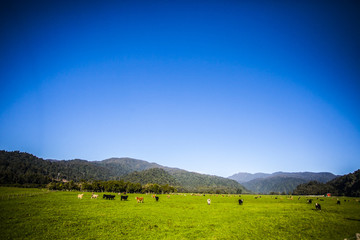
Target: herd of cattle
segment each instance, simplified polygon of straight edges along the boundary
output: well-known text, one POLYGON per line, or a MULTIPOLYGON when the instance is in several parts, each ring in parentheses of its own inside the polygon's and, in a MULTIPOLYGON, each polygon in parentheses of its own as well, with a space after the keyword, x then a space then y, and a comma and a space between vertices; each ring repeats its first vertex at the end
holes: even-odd
MULTIPOLYGON (((103 199, 110 200, 114 200, 116 195, 104 194, 103 195, 103 199)), ((118 193, 119 196, 120 194, 120 200, 123 201, 123 200, 126 201, 128 200, 128 194, 127 196, 125 192, 124 194, 118 193)), ((144 203, 144 197, 135 197, 138 203, 144 203)), ((320 204, 316 202, 315 205, 315 210, 320 210, 321 212, 321 206, 320 204)), ((95 198, 96 199, 100 196, 93 193, 92 194, 91 199, 95 198)), ((239 199, 238 202, 239 205, 243 205, 244 201, 244 199, 239 199)), ((153 198, 157 201, 159 201, 159 197, 154 194, 152 197, 153 198)), ((82 199, 84 195, 85 194, 78 194, 78 199, 82 199)), ((312 204, 313 199, 308 199, 307 202, 308 204, 312 204)), ((211 199, 207 199, 207 204, 210 205, 211 203, 211 199)), ((341 203, 339 199, 337 199, 337 205, 340 205, 341 203)), ((261 198, 261 196, 256 196, 255 199, 261 198)), ((193 196, 201 196, 200 194, 196 194, 193 196)), ((170 198, 170 195, 167 195, 167 198, 170 198)), ((290 200, 293 200, 293 197, 291 197, 290 200)), ((322 199, 320 199, 320 201, 325 201, 322 199)), ((300 200, 301 196, 297 199, 300 200)), ((205 196, 205 195, 206 194, 202 195, 205 196)), ((274 198, 277 199, 277 197, 274 198)), ((346 201, 346 200, 347 199, 343 200, 346 201)))

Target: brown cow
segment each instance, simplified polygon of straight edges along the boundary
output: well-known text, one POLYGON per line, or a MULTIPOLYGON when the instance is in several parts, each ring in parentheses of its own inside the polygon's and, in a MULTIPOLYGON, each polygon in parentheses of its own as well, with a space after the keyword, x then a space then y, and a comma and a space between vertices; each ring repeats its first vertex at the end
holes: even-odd
POLYGON ((139 204, 140 202, 143 203, 144 202, 144 198, 142 197, 137 197, 135 198, 139 204))

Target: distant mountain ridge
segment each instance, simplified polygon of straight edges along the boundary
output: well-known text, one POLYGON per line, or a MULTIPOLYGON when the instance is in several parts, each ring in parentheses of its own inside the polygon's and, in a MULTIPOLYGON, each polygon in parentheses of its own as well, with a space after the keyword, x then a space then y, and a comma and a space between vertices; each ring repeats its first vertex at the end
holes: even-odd
POLYGON ((311 172, 276 172, 271 174, 263 173, 259 173, 253 174, 240 172, 229 177, 229 178, 237 181, 248 189, 253 192, 258 193, 268 194, 272 192, 277 193, 290 193, 299 185, 310 181, 327 182, 337 177, 337 176, 331 173, 327 172, 321 172, 317 173, 311 172))
POLYGON ((248 182, 249 181, 260 178, 265 178, 271 175, 272 174, 264 173, 255 173, 253 174, 244 172, 240 172, 228 177, 229 178, 234 180, 240 183, 248 182))

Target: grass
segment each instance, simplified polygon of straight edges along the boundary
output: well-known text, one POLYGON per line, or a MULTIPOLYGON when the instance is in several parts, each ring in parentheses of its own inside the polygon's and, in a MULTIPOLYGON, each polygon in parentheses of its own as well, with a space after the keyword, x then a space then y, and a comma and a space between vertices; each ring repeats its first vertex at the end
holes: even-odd
POLYGON ((292 201, 286 196, 263 196, 257 199, 252 195, 241 195, 245 203, 240 206, 237 202, 240 196, 236 195, 225 196, 217 195, 210 196, 172 195, 168 198, 164 195, 159 195, 159 203, 149 195, 129 194, 128 201, 120 201, 120 197, 116 196, 115 200, 91 199, 91 193, 85 193, 83 199, 77 199, 78 192, 51 192, 39 189, 0 188, 0 230, 2 239, 341 239, 354 237, 356 232, 360 232, 360 203, 353 198, 339 198, 342 205, 336 205, 336 198, 321 198, 325 201, 313 197, 313 204, 306 204, 307 197, 294 197, 292 201), (144 196, 144 204, 136 203, 135 196, 144 196), (314 205, 317 200, 322 205, 322 211, 316 211, 314 205), (206 200, 211 198, 211 205, 207 205, 206 200))

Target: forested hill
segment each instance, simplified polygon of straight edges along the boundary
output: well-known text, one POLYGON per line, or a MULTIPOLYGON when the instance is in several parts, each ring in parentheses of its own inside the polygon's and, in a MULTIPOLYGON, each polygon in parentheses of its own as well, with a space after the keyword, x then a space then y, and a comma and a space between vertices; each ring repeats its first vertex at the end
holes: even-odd
POLYGON ((142 171, 138 172, 139 171, 132 172, 125 176, 119 178, 122 180, 129 182, 139 183, 143 185, 148 184, 154 184, 165 185, 167 184, 173 186, 177 186, 179 185, 174 177, 164 170, 159 168, 153 168, 142 171))
POLYGON ((58 180, 72 180, 76 182, 82 181, 103 180, 118 180, 122 179, 137 182, 142 182, 146 180, 147 183, 174 184, 180 191, 205 192, 225 192, 232 193, 249 192, 241 185, 233 180, 216 176, 209 175, 190 172, 184 170, 162 166, 158 164, 129 158, 113 158, 101 161, 71 160, 45 160, 30 154, 17 151, 12 152, 0 151, 0 184, 28 184, 44 184, 58 180), (150 170, 155 168, 158 170, 150 170))
POLYGON ((343 196, 341 195, 347 196, 360 197, 360 169, 352 173, 342 176, 336 178, 326 183, 322 183, 315 181, 311 181, 311 182, 299 185, 294 191, 294 194, 303 195, 323 195, 329 193, 334 194, 332 195, 343 196))
POLYGON ((162 168, 164 167, 160 165, 155 163, 150 163, 146 161, 142 160, 135 159, 129 158, 112 158, 101 161, 94 161, 90 163, 92 163, 110 170, 112 176, 124 176, 130 173, 137 171, 137 172, 153 168, 162 168))
POLYGON ((97 166, 85 160, 57 161, 52 160, 50 161, 39 158, 31 154, 15 151, 14 152, 0 151, 0 184, 10 184, 14 183, 23 184, 28 183, 41 184, 45 184, 53 180, 60 180, 62 179, 78 181, 83 180, 90 180, 94 179, 99 180, 108 180, 112 174, 110 170, 101 166, 97 166))

